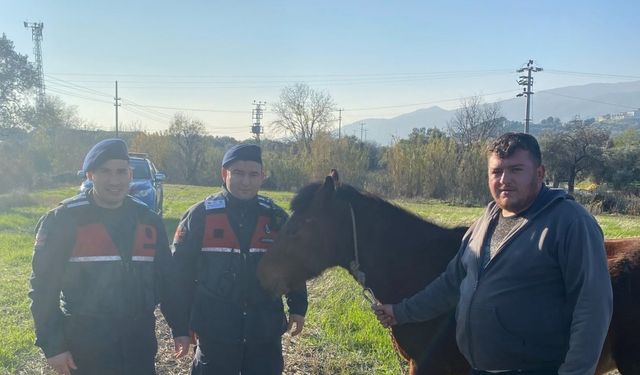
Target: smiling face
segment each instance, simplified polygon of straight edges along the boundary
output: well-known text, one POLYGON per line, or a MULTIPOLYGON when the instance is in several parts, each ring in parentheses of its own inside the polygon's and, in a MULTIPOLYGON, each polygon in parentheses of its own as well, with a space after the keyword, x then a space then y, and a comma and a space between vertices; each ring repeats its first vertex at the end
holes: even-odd
POLYGON ((93 170, 87 172, 87 176, 93 183, 93 196, 96 204, 101 207, 106 208, 117 208, 122 204, 129 191, 129 183, 131 182, 132 174, 128 161, 117 159, 110 159, 105 162, 93 170))
POLYGON ((502 210, 504 216, 513 216, 527 209, 534 201, 541 188, 544 177, 544 167, 536 162, 529 152, 520 148, 507 157, 501 158, 498 154, 494 153, 490 154, 488 161, 488 181, 489 189, 493 198, 496 203, 502 210))

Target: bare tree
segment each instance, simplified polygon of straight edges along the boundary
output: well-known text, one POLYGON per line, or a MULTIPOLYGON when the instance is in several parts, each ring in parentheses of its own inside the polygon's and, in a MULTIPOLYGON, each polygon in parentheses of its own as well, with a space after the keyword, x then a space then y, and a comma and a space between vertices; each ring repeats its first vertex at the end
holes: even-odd
POLYGON ((485 104, 480 96, 476 96, 462 99, 461 103, 461 107, 456 110, 454 117, 448 124, 450 134, 460 143, 464 146, 469 146, 478 142, 483 142, 491 138, 496 136, 504 120, 501 114, 500 105, 496 103, 492 104, 485 104))
POLYGON ((174 139, 177 150, 178 157, 183 175, 187 183, 194 184, 198 184, 198 172, 204 160, 204 137, 206 132, 204 124, 199 120, 192 119, 183 114, 176 114, 168 130, 168 134, 174 139))
POLYGON ((331 96, 327 93, 315 90, 305 83, 297 83, 292 86, 285 87, 280 94, 279 102, 273 106, 273 110, 278 118, 270 124, 277 132, 281 132, 289 135, 302 144, 307 154, 311 152, 311 145, 315 136, 320 132, 328 130, 334 118, 335 104, 331 96))

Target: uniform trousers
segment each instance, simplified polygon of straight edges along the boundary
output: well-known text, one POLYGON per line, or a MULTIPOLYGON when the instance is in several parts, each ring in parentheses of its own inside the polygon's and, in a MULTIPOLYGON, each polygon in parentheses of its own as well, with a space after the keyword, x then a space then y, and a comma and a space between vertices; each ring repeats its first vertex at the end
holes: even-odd
POLYGON ((69 350, 78 369, 70 372, 74 375, 155 375, 155 357, 157 350, 157 342, 155 334, 155 317, 140 319, 116 319, 92 317, 67 317, 65 332, 69 350))
POLYGON ((200 336, 191 372, 192 375, 276 375, 283 373, 284 365, 281 342, 280 338, 272 342, 262 343, 239 343, 212 341, 203 340, 200 336))

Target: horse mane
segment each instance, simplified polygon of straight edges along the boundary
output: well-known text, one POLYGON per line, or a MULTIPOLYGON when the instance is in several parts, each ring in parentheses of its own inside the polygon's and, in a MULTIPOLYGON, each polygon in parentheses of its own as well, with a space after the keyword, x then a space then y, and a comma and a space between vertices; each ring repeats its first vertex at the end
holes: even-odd
MULTIPOLYGON (((347 201, 355 206, 364 207, 376 212, 385 217, 404 218, 403 223, 414 222, 420 225, 427 224, 435 227, 439 226, 415 214, 372 193, 362 191, 348 184, 341 183, 336 192, 336 199, 347 201), (367 204, 358 204, 364 202, 367 204)), ((301 188, 291 202, 290 206, 293 211, 304 212, 309 208, 318 189, 322 186, 322 182, 313 182, 301 188)))

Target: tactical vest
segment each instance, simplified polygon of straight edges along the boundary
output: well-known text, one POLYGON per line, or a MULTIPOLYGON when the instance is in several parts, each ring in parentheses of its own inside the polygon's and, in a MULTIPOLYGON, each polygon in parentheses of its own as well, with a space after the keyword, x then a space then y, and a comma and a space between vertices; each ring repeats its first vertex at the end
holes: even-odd
POLYGON ((287 326, 281 297, 274 299, 267 291, 262 288, 256 274, 256 268, 261 258, 271 247, 277 235, 278 229, 286 217, 269 198, 258 196, 259 210, 257 214, 256 224, 252 231, 248 246, 243 241, 243 248, 229 220, 224 196, 219 195, 205 199, 204 204, 203 230, 197 267, 197 284, 190 319, 191 329, 209 340, 240 342, 269 342, 278 339, 287 326))
MULTIPOLYGON (((101 223, 90 223, 77 226, 75 244, 68 262, 88 262, 121 261, 122 259, 105 226, 101 223)), ((155 256, 157 241, 157 232, 154 226, 138 223, 136 229, 135 238, 131 260, 134 262, 153 262, 155 256)))
MULTIPOLYGON (((239 242, 228 220, 226 213, 218 211, 211 214, 206 214, 204 231, 201 252, 210 252, 240 254, 241 251, 239 242)), ((250 243, 249 253, 265 253, 271 246, 277 233, 269 227, 270 221, 270 217, 262 214, 258 218, 257 224, 250 243)))
POLYGON ((82 194, 62 202, 75 222, 74 236, 67 260, 68 264, 63 279, 63 290, 66 309, 72 314, 99 316, 104 315, 115 317, 152 317, 157 301, 155 281, 155 261, 156 251, 159 245, 158 230, 146 215, 148 209, 136 200, 129 202, 125 201, 127 214, 136 216, 131 248, 131 258, 124 260, 106 226, 85 195, 82 194))
POLYGON ((225 198, 221 195, 207 198, 204 202, 205 210, 203 219, 204 223, 200 251, 200 259, 198 263, 197 279, 200 287, 212 297, 218 298, 242 304, 261 301, 268 297, 260 287, 255 274, 255 270, 261 258, 271 247, 277 235, 279 227, 275 219, 276 207, 270 199, 258 196, 259 209, 255 227, 252 234, 247 248, 241 248, 240 242, 228 218, 225 198))
MULTIPOLYGON (((240 245, 238 239, 231 226, 226 213, 226 205, 223 197, 218 196, 205 200, 205 223, 201 251, 207 253, 218 253, 241 254, 240 245)), ((259 202, 262 208, 266 208, 260 211, 255 229, 250 242, 249 253, 265 253, 272 245, 277 235, 279 228, 273 228, 271 225, 273 207, 271 201, 259 196, 259 202)))

